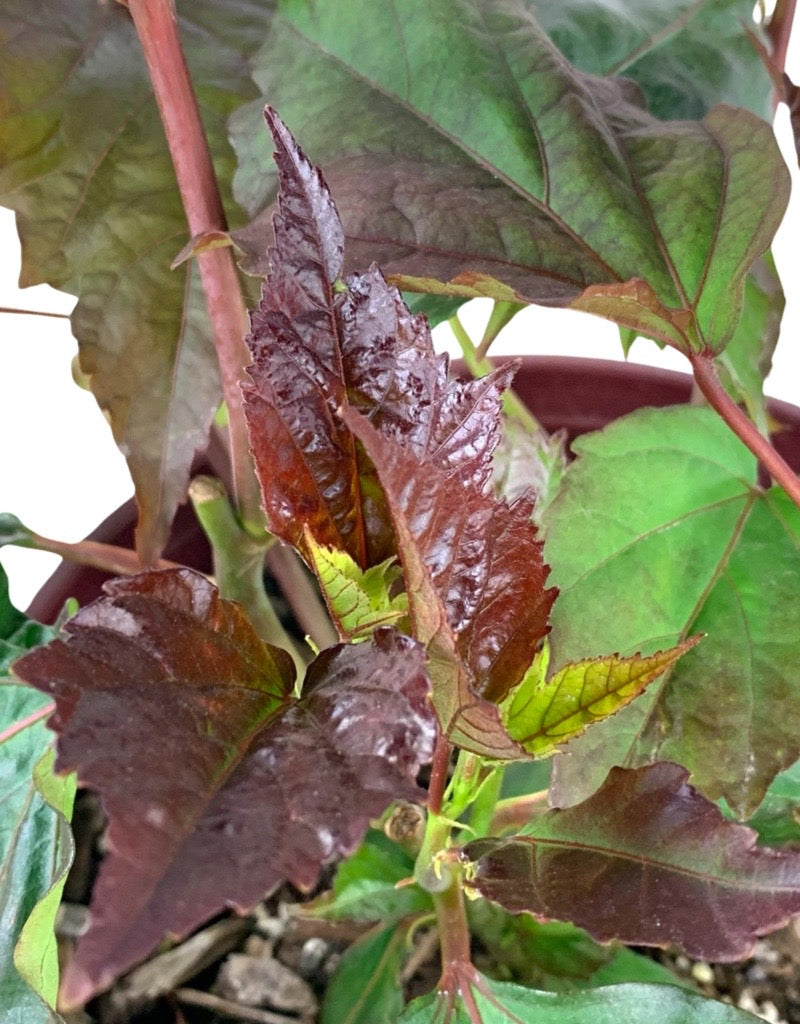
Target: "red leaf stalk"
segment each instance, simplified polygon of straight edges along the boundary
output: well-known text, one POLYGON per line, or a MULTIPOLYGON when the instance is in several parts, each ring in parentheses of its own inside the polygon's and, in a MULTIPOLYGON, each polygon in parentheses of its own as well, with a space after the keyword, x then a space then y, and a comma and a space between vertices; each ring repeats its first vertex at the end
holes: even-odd
POLYGON ((758 430, 743 411, 730 397, 720 382, 710 355, 693 353, 689 355, 696 381, 704 397, 731 429, 759 460, 777 483, 784 488, 795 504, 800 508, 800 479, 771 444, 758 430))
MULTIPOLYGON (((197 103, 179 37, 173 0, 126 0, 142 46, 176 174, 191 236, 195 237, 207 231, 227 229, 226 219, 212 162, 197 103)), ((218 248, 196 254, 214 334, 223 390, 229 413, 231 458, 237 506, 245 520, 254 524, 262 522, 258 490, 250 461, 248 440, 239 385, 250 359, 243 339, 246 332, 246 311, 230 249, 218 248)))

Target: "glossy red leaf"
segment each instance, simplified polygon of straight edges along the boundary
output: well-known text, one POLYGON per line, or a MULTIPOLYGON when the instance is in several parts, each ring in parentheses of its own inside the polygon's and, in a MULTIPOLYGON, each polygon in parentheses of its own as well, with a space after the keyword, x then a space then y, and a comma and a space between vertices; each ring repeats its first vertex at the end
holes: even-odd
POLYGON ((168 934, 183 935, 228 905, 247 910, 286 879, 304 890, 314 886, 322 863, 355 849, 371 819, 397 797, 420 798, 414 779, 421 764, 430 759, 435 731, 422 650, 412 639, 384 629, 367 642, 328 649, 309 667, 303 699, 292 698, 293 670, 289 655, 260 641, 240 606, 224 600, 205 578, 186 569, 143 575, 107 585, 108 595, 82 610, 66 627, 64 636, 16 663, 21 678, 54 697, 57 709, 49 723, 58 734, 58 770, 77 770, 81 782, 100 791, 109 821, 109 849, 94 891, 91 930, 80 940, 65 979, 65 1000, 77 1005, 143 957, 168 934))
POLYGON ((543 562, 542 547, 531 519, 532 501, 524 496, 510 505, 494 497, 490 490, 475 485, 474 480, 417 457, 406 448, 379 434, 365 418, 350 410, 342 410, 343 417, 371 457, 387 497, 404 572, 415 636, 429 646, 434 701, 442 728, 454 743, 491 757, 519 757, 523 753, 502 726, 495 706, 522 677, 548 630, 548 616, 557 591, 544 588, 549 569, 543 562))
POLYGON ((587 800, 571 808, 550 811, 525 829, 525 834, 505 839, 479 840, 466 846, 466 855, 474 864, 473 890, 515 912, 529 911, 537 916, 573 921, 602 942, 615 938, 634 945, 665 946, 674 942, 694 957, 725 962, 748 957, 758 936, 778 928, 800 910, 800 851, 758 848, 754 830, 725 820, 718 808, 687 784, 688 772, 681 766, 664 762, 636 770, 614 768, 601 788, 587 800))
POLYGON ((514 370, 508 367, 480 381, 447 382, 447 358, 435 355, 426 319, 410 314, 397 290, 388 286, 377 267, 342 280, 342 228, 331 196, 318 170, 311 166, 278 116, 268 108, 267 119, 274 137, 281 182, 281 196, 269 256, 270 268, 248 340, 253 360, 251 382, 244 389, 250 439, 271 530, 304 551, 304 528, 318 544, 346 551, 364 569, 395 553, 390 521, 373 468, 336 412, 345 403, 364 413, 382 434, 400 441, 418 456, 473 477, 479 486, 488 485, 491 455, 499 440, 499 400, 514 370))

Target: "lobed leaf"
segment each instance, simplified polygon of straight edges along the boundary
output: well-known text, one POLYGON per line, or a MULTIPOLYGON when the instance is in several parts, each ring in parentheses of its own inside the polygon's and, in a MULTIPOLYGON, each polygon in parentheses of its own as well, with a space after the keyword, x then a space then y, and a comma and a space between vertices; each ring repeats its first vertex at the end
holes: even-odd
POLYGON ((344 421, 364 446, 377 471, 388 502, 404 574, 414 635, 428 646, 434 703, 441 727, 454 743, 492 758, 517 758, 521 749, 502 726, 496 704, 520 678, 548 630, 548 617, 556 591, 544 589, 548 572, 531 518, 531 501, 523 497, 510 506, 495 499, 490 492, 415 457, 413 453, 381 436, 366 419, 350 410, 341 411, 344 421))
MULTIPOLYGON (((595 77, 570 66, 533 18, 530 7, 510 0, 439 0, 380 6, 365 25, 359 11, 335 4, 282 0, 258 60, 257 83, 293 125, 309 125, 303 141, 324 168, 345 222, 349 257, 355 264, 374 258, 402 288, 466 298, 481 294, 503 301, 569 305, 602 315, 682 349, 723 349, 736 327, 746 272, 770 242, 787 202, 788 176, 768 125, 744 110, 717 106, 699 122, 661 122, 642 109, 640 91, 628 80, 595 77), (429 55, 447 52, 450 58, 443 66, 429 55), (292 70, 303 66, 302 86, 292 70), (336 108, 335 122, 324 113, 336 108)), ((251 143, 236 140, 253 131, 253 113, 242 109, 233 121, 234 143, 241 153, 236 195, 254 213, 271 199, 269 180, 256 180, 251 143)), ((263 218, 239 241, 253 254, 263 252, 269 226, 263 218)))
POLYGON ((603 644, 625 651, 656 649, 699 631, 707 638, 678 662, 663 685, 653 686, 634 703, 570 744, 568 756, 556 755, 551 799, 558 807, 584 799, 598 787, 612 765, 636 766, 667 758, 688 766, 695 785, 710 798, 724 796, 737 815, 747 818, 757 807, 773 777, 800 757, 797 687, 800 676, 800 514, 778 487, 763 493, 757 486, 755 459, 709 410, 680 407, 660 410, 642 410, 574 443, 578 456, 543 520, 548 553, 561 594, 552 614, 552 662, 556 668, 603 644), (765 551, 769 551, 769 571, 765 572, 765 551))
POLYGON ((416 798, 415 773, 432 752, 435 728, 428 703, 423 651, 410 639, 382 629, 368 642, 325 650, 308 669, 305 696, 298 702, 291 697, 294 674, 289 654, 262 643, 238 605, 222 600, 207 579, 186 569, 147 574, 106 584, 107 595, 84 609, 65 626, 65 636, 17 663, 18 675, 55 698, 57 710, 49 723, 58 734, 58 770, 77 769, 81 782, 100 791, 109 821, 109 847, 92 899, 92 927, 79 942, 65 978, 63 997, 68 1005, 82 1002, 144 956, 167 934, 182 936, 225 906, 249 908, 287 879, 304 890, 316 884, 321 864, 356 848, 370 820, 398 797, 416 798))
POLYGON ((398 1024, 640 1024, 645 1020, 650 1024, 746 1024, 754 1019, 751 1015, 732 1006, 710 1000, 673 986, 629 983, 581 992, 561 994, 531 990, 514 984, 494 981, 478 976, 473 984, 461 992, 451 996, 435 993, 414 1000, 398 1020, 398 1024))
MULTIPOLYGON (((204 446, 220 396, 219 373, 197 268, 194 260, 171 272, 170 264, 187 239, 186 220, 141 48, 129 14, 120 3, 85 3, 81 0, 44 0, 33 7, 24 0, 4 0, 0 14, 0 59, 3 68, 4 114, 0 128, 0 201, 15 210, 22 243, 22 286, 45 282, 79 297, 71 322, 80 347, 81 366, 129 464, 140 509, 138 546, 145 559, 155 559, 164 543, 177 505, 184 499, 192 458, 204 446)), ((261 40, 272 11, 271 1, 237 0, 226 5, 223 19, 215 2, 179 3, 179 26, 216 169, 231 216, 238 217, 228 189, 235 165, 226 134, 226 119, 236 106, 255 95, 247 61, 261 40)))
POLYGON ((700 640, 694 637, 670 649, 648 656, 637 655, 627 658, 614 655, 567 664, 550 679, 542 682, 539 664, 535 663, 512 694, 507 697, 503 706, 503 721, 510 734, 528 753, 538 757, 549 756, 559 745, 580 735, 589 725, 613 715, 642 693, 649 684, 661 675, 700 640))
POLYGON ((748 957, 758 936, 778 928, 800 909, 800 853, 756 847, 754 830, 725 820, 718 808, 687 784, 688 772, 683 767, 664 762, 638 769, 613 768, 602 787, 585 802, 562 810, 553 810, 531 822, 520 835, 505 839, 479 840, 466 846, 465 855, 473 861, 471 888, 515 913, 525 911, 537 916, 573 921, 601 942, 616 938, 633 945, 665 946, 674 942, 695 958, 728 962, 748 957))

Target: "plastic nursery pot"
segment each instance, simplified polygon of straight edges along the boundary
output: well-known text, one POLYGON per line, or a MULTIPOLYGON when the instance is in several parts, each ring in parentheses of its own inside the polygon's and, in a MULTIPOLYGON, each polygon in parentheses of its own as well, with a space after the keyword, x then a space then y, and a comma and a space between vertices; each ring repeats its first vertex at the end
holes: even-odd
MULTIPOLYGON (((692 392, 692 379, 690 375, 622 362, 575 358, 542 356, 523 358, 513 386, 544 428, 550 432, 565 428, 570 442, 578 435, 599 429, 615 419, 646 406, 658 407, 686 403, 692 392)), ((67 598, 74 597, 83 605, 99 596, 106 575, 99 571, 63 562, 34 598, 28 612, 31 617, 44 622, 54 621, 67 598)), ((208 543, 189 506, 183 506, 177 515, 164 557, 204 572, 211 570, 211 557, 208 543)), ((800 472, 800 409, 784 402, 772 401, 769 405, 770 414, 785 428, 774 436, 773 443, 795 471, 800 472)), ((131 500, 106 519, 89 539, 132 547, 136 518, 135 503, 131 500)))

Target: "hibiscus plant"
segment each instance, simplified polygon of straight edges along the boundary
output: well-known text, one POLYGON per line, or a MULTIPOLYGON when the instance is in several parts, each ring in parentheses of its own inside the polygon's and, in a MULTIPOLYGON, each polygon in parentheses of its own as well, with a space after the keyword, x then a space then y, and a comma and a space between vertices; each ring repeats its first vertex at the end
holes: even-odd
MULTIPOLYGON (((135 552, 87 541, 65 553, 113 573, 99 598, 42 626, 12 607, 0 574, 0 764, 2 768, 0 1004, 4 1021, 46 1022, 87 1004, 167 941, 180 941, 223 910, 245 914, 289 883, 306 917, 361 922, 322 997, 323 1024, 607 1024, 747 1021, 748 1013, 694 992, 641 950, 673 946, 700 960, 736 961, 800 910, 800 480, 777 449, 763 389, 784 300, 769 248, 788 201, 789 177, 766 118, 774 95, 791 102, 794 87, 782 71, 794 5, 780 0, 772 13, 740 0, 564 0, 380 0, 367 6, 342 0, 156 0, 0 0, 4 116, 0 128, 0 194, 18 216, 25 284, 46 281, 79 297, 72 319, 83 371, 129 462, 140 513, 135 552), (572 444, 572 463, 513 393, 516 361, 489 362, 491 340, 529 303, 585 310, 618 323, 624 345, 639 335, 682 352, 694 376, 698 402, 635 412, 572 444), (76 783, 99 792, 108 826, 86 927, 58 970, 53 924, 72 849, 68 823, 76 783), (213 551, 214 576, 160 561, 177 507, 188 495, 213 551), (307 640, 295 640, 264 590, 264 562, 282 565, 285 597, 307 640), (432 344, 431 323, 450 319, 470 371, 456 377, 432 344), (458 305, 476 296, 495 302, 484 338, 475 346, 458 319, 458 305), (407 961, 439 954, 428 992, 409 993, 407 961), (192 477, 194 458, 206 450, 212 472, 192 477)), ((0 541, 65 551, 7 513, 0 520, 0 541)))

